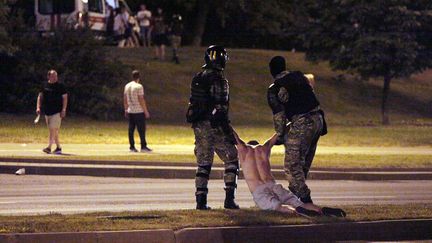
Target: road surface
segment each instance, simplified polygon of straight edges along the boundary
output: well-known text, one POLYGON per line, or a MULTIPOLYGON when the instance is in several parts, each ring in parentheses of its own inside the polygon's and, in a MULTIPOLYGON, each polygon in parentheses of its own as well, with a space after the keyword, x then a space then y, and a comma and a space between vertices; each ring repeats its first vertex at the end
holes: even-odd
MULTIPOLYGON (((99 177, 69 176, 24 175, 20 176, 0 174, 0 215, 46 214, 51 213, 78 213, 100 211, 122 211, 190 209, 195 207, 194 188, 194 180, 174 179, 117 178, 99 177)), ((382 204, 432 203, 432 181, 328 181, 310 180, 308 183, 312 191, 312 196, 315 202, 320 205, 382 204)), ((209 205, 216 209, 223 206, 224 193, 222 180, 211 180, 209 186, 209 205)), ((252 199, 244 180, 239 180, 238 192, 236 200, 243 209, 254 206, 252 199)), ((280 181, 285 185, 286 181, 280 181)))
MULTIPOLYGON (((347 154, 354 155, 358 154, 379 155, 432 155, 432 148, 427 146, 407 147, 372 147, 364 146, 360 147, 352 146, 337 146, 333 147, 325 146, 318 146, 317 150, 317 154, 323 155, 330 154, 347 154)), ((129 149, 129 145, 125 144, 67 144, 63 146, 63 152, 70 155, 77 156, 124 156, 130 155, 129 149)), ((50 157, 41 151, 47 144, 27 144, 5 143, 0 143, 0 156, 4 157, 13 156, 23 156, 50 157)), ((150 155, 171 155, 175 154, 182 155, 193 155, 194 145, 150 145, 154 152, 150 155)), ((284 154, 284 150, 283 146, 273 147, 272 154, 284 154)), ((147 156, 151 154, 143 154, 143 156, 147 156)))

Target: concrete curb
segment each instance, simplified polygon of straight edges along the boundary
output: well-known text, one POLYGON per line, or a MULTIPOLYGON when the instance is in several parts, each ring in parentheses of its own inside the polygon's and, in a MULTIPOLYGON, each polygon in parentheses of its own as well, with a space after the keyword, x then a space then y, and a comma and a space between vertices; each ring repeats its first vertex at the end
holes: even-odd
MULTIPOLYGON (((144 161, 138 161, 116 160, 117 161, 109 160, 93 160, 71 159, 42 158, 27 158, 5 157, 0 157, 0 162, 12 162, 33 163, 56 164, 72 164, 76 165, 81 164, 106 165, 119 165, 152 166, 167 166, 196 167, 196 163, 182 162, 166 162, 144 161)), ((359 168, 355 167, 351 168, 347 167, 348 168, 318 167, 314 167, 314 170, 321 171, 351 172, 371 172, 369 171, 378 172, 432 172, 432 167, 416 168, 359 168)), ((223 164, 218 163, 214 163, 212 168, 223 168, 223 164)), ((271 169, 278 169, 282 170, 284 166, 273 165, 271 169)))
MULTIPOLYGON (((115 177, 152 178, 177 179, 192 179, 195 177, 196 167, 172 166, 154 166, 118 165, 86 164, 77 164, 63 163, 59 164, 49 163, 33 163, 11 162, 0 162, 0 173, 10 174, 14 174, 19 168, 26 168, 26 174, 47 175, 71 175, 92 176, 115 177)), ((383 171, 328 171, 310 170, 309 179, 318 180, 432 180, 432 171, 393 171, 389 172, 383 171)), ((212 168, 211 179, 223 179, 224 168, 219 167, 212 168)), ((281 169, 273 169, 272 173, 277 180, 285 179, 285 172, 281 169)), ((240 172, 240 179, 244 178, 240 172)))
POLYGON ((130 243, 135 242, 158 243, 162 242, 167 243, 176 243, 174 231, 167 229, 163 229, 161 230, 153 230, 131 231, 109 231, 101 232, 103 231, 95 232, 71 232, 49 233, 27 233, 5 234, 0 234, 0 242, 5 243, 25 243, 29 242, 48 243, 73 243, 84 242, 89 243, 93 242, 102 243, 130 243))
POLYGON ((338 223, 310 225, 288 226, 252 227, 231 227, 209 228, 194 228, 186 229, 175 232, 176 242, 181 243, 191 242, 190 239, 195 239, 192 241, 196 243, 215 242, 234 242, 238 243, 271 242, 306 242, 329 241, 351 241, 355 240, 378 241, 413 240, 417 240, 432 239, 432 220, 411 220, 389 221, 360 222, 356 223, 338 223))
POLYGON ((432 239, 432 219, 418 219, 416 220, 401 220, 335 223, 323 224, 299 225, 234 227, 187 228, 175 232, 169 229, 163 230, 124 231, 102 232, 40 233, 22 233, 0 234, 0 242, 9 243, 35 242, 44 243, 99 242, 97 243, 114 242, 124 243, 137 242, 146 242, 181 243, 185 242, 204 243, 213 242, 217 243, 222 242, 236 242, 240 243, 245 242, 249 243, 260 242, 294 242, 317 241, 351 241, 355 240, 380 241, 421 240, 425 240, 432 239))

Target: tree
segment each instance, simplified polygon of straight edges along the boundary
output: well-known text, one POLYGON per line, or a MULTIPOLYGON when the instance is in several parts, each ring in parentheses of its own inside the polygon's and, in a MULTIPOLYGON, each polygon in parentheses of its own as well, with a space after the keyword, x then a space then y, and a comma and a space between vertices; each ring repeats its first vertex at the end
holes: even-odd
POLYGON ((432 21, 432 4, 428 1, 393 0, 389 1, 371 0, 343 0, 325 1, 305 0, 298 3, 299 12, 296 25, 302 34, 306 51, 306 58, 311 61, 329 60, 332 69, 347 70, 360 74, 364 78, 379 77, 383 79, 382 101, 381 105, 382 121, 384 125, 389 124, 388 108, 387 103, 390 90, 390 82, 395 78, 406 77, 432 67, 431 25, 432 21))
POLYGON ((7 31, 8 23, 8 15, 9 9, 7 5, 5 0, 0 0, 0 55, 5 54, 9 55, 10 54, 15 50, 15 48, 12 44, 11 38, 9 36, 7 31))

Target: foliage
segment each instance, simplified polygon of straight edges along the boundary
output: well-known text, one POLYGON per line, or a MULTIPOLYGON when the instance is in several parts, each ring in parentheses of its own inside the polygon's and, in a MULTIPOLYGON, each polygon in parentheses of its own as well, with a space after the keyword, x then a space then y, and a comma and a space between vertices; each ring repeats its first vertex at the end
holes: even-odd
POLYGON ((14 25, 11 28, 11 35, 19 50, 15 52, 13 56, 8 57, 4 65, 9 68, 5 71, 6 82, 0 83, 0 88, 7 96, 1 96, 0 110, 7 112, 26 112, 35 110, 36 97, 46 79, 47 70, 54 69, 58 71, 60 80, 64 82, 68 90, 70 99, 68 111, 81 114, 97 118, 108 119, 122 116, 122 95, 120 84, 125 81, 127 68, 116 60, 109 60, 105 54, 101 43, 95 39, 92 33, 88 30, 83 29, 77 30, 60 29, 50 37, 42 37, 31 31, 24 25, 18 25, 18 21, 13 21, 14 25), (112 96, 112 91, 118 91, 116 96, 112 96))
POLYGON ((432 67, 432 50, 430 41, 431 37, 432 5, 429 1, 410 1, 404 0, 382 1, 378 0, 370 1, 345 0, 327 1, 315 1, 309 0, 300 2, 303 18, 298 18, 297 25, 302 33, 306 50, 306 58, 311 61, 328 60, 334 69, 347 70, 358 73, 364 78, 377 77, 384 77, 383 104, 382 102, 383 122, 385 123, 387 97, 390 87, 390 80, 400 77, 406 77, 432 67))
POLYGON ((0 58, 1 58, 5 55, 10 55, 15 49, 12 44, 11 39, 8 34, 7 31, 6 27, 8 26, 8 15, 9 9, 5 2, 5 0, 0 0, 0 58))

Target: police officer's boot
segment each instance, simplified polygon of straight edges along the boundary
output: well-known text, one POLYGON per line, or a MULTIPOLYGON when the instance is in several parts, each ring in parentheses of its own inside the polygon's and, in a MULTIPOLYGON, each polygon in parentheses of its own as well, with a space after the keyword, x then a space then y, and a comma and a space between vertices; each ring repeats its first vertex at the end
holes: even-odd
POLYGON ((196 209, 199 210, 210 210, 211 208, 207 206, 207 194, 202 193, 197 195, 196 196, 196 200, 197 204, 196 209))
POLYGON ((231 188, 225 188, 226 194, 226 196, 224 204, 224 208, 227 209, 238 209, 240 208, 238 204, 236 204, 234 200, 235 196, 235 189, 231 188))

